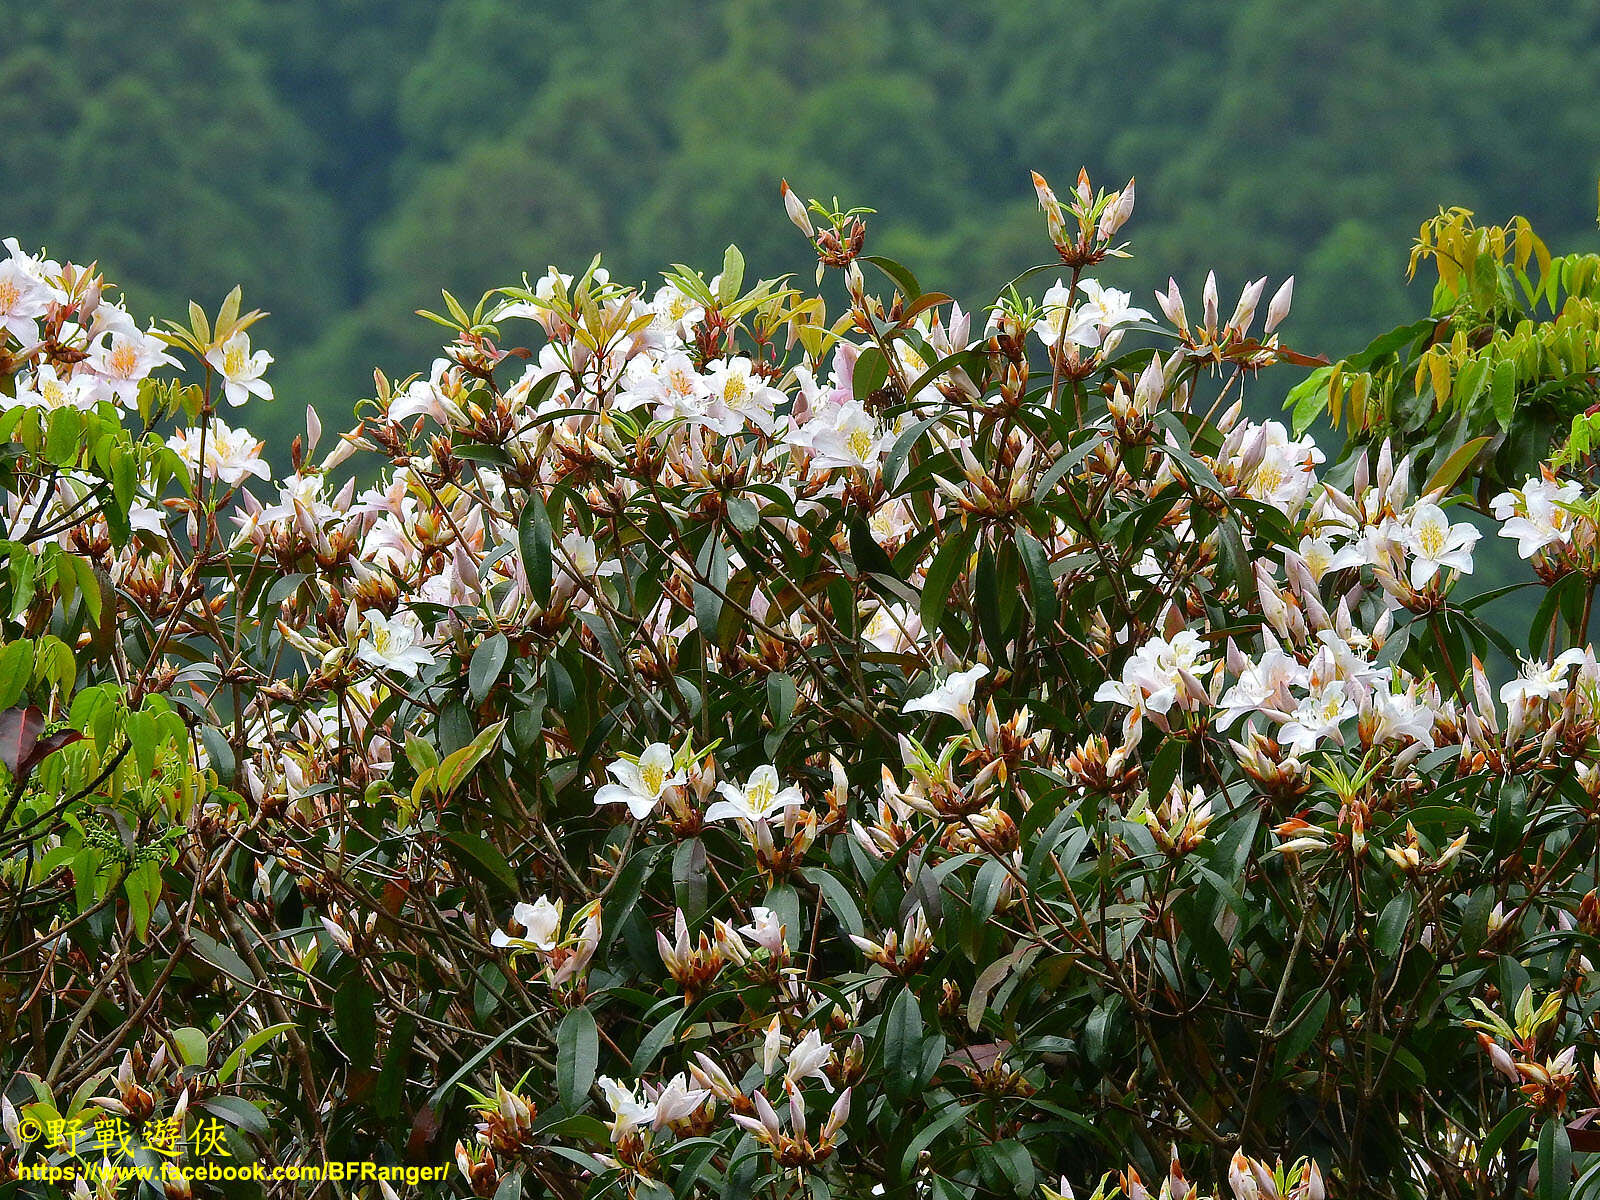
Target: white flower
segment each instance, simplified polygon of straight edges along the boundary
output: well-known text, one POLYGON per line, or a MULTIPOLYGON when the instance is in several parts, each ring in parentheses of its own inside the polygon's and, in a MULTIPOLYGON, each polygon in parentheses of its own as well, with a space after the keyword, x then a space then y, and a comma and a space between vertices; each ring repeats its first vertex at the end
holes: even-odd
POLYGON ((653 1128, 658 1130, 674 1122, 692 1117, 711 1094, 708 1089, 690 1087, 687 1073, 681 1072, 674 1076, 661 1088, 654 1101, 655 1112, 652 1121, 653 1128))
POLYGON ((931 691, 906 702, 901 711, 907 713, 921 711, 948 714, 967 724, 971 724, 971 705, 978 681, 989 674, 989 666, 980 663, 964 671, 953 673, 931 691))
POLYGON ((1076 311, 1068 337, 1077 344, 1092 347, 1100 345, 1104 335, 1122 326, 1152 320, 1152 314, 1140 308, 1132 307, 1130 293, 1111 288, 1104 288, 1094 279, 1081 279, 1078 287, 1086 301, 1076 311))
POLYGON ((132 529, 145 531, 159 536, 164 533, 166 526, 166 510, 147 501, 141 497, 135 496, 129 510, 129 522, 132 529))
POLYGON ((681 351, 672 351, 658 360, 645 356, 639 356, 629 361, 623 373, 619 391, 613 403, 617 409, 626 411, 647 405, 652 405, 655 420, 669 420, 677 416, 693 423, 704 423, 712 397, 706 378, 699 373, 691 359, 681 351))
POLYGON ((574 938, 569 928, 570 952, 551 974, 551 984, 559 986, 577 977, 586 969, 599 945, 602 929, 599 901, 593 901, 574 917, 573 925, 582 919, 582 924, 574 938))
POLYGON ((666 788, 684 783, 686 776, 675 768, 673 752, 665 743, 653 743, 645 748, 636 762, 621 758, 609 765, 608 770, 616 782, 603 785, 594 796, 595 805, 625 803, 634 819, 643 819, 653 811, 666 788))
POLYGON ((264 350, 251 352, 248 333, 240 329, 219 346, 212 347, 205 355, 205 361, 222 375, 224 382, 224 392, 229 405, 241 406, 252 394, 268 401, 273 397, 272 388, 261 378, 273 357, 264 350))
POLYGON ((380 611, 366 613, 366 631, 359 644, 357 654, 359 660, 377 668, 393 670, 402 675, 415 676, 420 668, 435 661, 432 653, 421 646, 422 635, 418 619, 410 612, 401 612, 386 618, 380 611))
POLYGON ((1234 1194, 1235 1200, 1263 1200, 1259 1185, 1256 1181, 1249 1159, 1240 1152, 1235 1152, 1230 1163, 1228 1174, 1229 1185, 1234 1194))
POLYGON ((1192 708, 1205 693, 1200 680, 1221 665, 1204 657, 1205 643, 1193 630, 1184 629, 1177 632, 1170 641, 1155 636, 1139 647, 1124 665, 1121 680, 1103 682, 1095 693, 1094 701, 1109 701, 1127 706, 1137 715, 1145 711, 1164 715, 1182 698, 1180 707, 1192 708))
POLYGON ((384 418, 391 423, 397 423, 419 415, 431 416, 441 427, 468 423, 465 412, 446 395, 446 384, 451 382, 453 368, 449 360, 441 358, 434 360, 428 377, 415 379, 404 389, 391 395, 384 418))
POLYGON ((518 902, 513 911, 513 919, 526 930, 521 937, 511 937, 503 930, 496 929, 491 936, 491 944, 498 948, 512 947, 519 949, 548 951, 554 948, 557 942, 562 912, 562 901, 553 902, 541 895, 533 904, 518 902))
POLYGON ((572 530, 563 536, 560 544, 566 561, 560 564, 559 574, 564 582, 574 585, 588 585, 597 578, 618 575, 622 568, 617 560, 601 560, 594 539, 584 536, 579 530, 572 530))
POLYGON ((1370 720, 1372 727, 1371 740, 1375 744, 1388 740, 1413 739, 1428 749, 1434 748, 1433 728, 1435 721, 1435 712, 1410 692, 1394 693, 1377 690, 1363 719, 1370 720))
MULTIPOLYGON (((496 322, 514 318, 535 320, 548 331, 559 318, 548 306, 559 293, 569 297, 575 277, 550 266, 534 285, 533 294, 540 303, 511 299, 497 306, 489 315, 489 320, 496 322)), ((609 273, 605 267, 596 268, 591 278, 591 286, 602 288, 609 284, 609 273)))
MULTIPOLYGON (((1316 634, 1320 645, 1309 667, 1313 681, 1336 679, 1344 684, 1346 692, 1356 699, 1363 699, 1379 684, 1386 686, 1391 676, 1387 669, 1377 666, 1357 650, 1353 642, 1362 642, 1362 636, 1352 631, 1350 641, 1336 629, 1323 629, 1316 634)), ((1370 648, 1370 640, 1362 648, 1370 648)))
POLYGON ((764 1032, 762 1055, 762 1069, 764 1074, 769 1075, 773 1072, 782 1049, 784 1039, 781 1029, 781 1023, 779 1015, 774 1016, 764 1032))
POLYGON ((769 954, 776 956, 780 954, 784 945, 785 929, 777 914, 772 910, 765 907, 755 906, 750 909, 751 924, 739 927, 738 932, 757 947, 767 950, 769 954))
POLYGON ((22 263, 14 257, 0 263, 0 326, 23 347, 32 346, 38 339, 37 318, 46 315, 54 298, 53 291, 22 263))
POLYGON ((20 381, 14 398, 0 397, 0 404, 7 408, 18 407, 35 407, 53 410, 70 407, 88 410, 100 399, 101 389, 95 379, 86 373, 62 378, 52 364, 42 362, 25 382, 20 381))
POLYGON ((288 518, 295 519, 309 530, 325 519, 334 515, 333 509, 323 498, 323 477, 318 474, 296 474, 280 483, 278 503, 262 508, 257 517, 259 522, 270 522, 288 518))
POLYGON ((1260 425, 1241 425, 1229 439, 1229 444, 1238 446, 1236 461, 1242 473, 1240 484, 1245 496, 1292 514, 1303 504, 1315 479, 1315 468, 1325 457, 1310 437, 1293 441, 1283 423, 1268 420, 1260 425))
POLYGON ((1567 691, 1566 671, 1572 666, 1586 661, 1584 651, 1574 648, 1564 652, 1552 662, 1525 661, 1522 665, 1519 677, 1502 686, 1500 693, 1500 702, 1514 706, 1524 706, 1530 701, 1547 699, 1567 691))
POLYGON ((650 303, 650 308, 654 315, 653 329, 659 334, 680 340, 688 338, 694 326, 704 319, 704 308, 674 285, 665 283, 655 294, 650 303))
POLYGON ((1326 538, 1306 536, 1302 538, 1297 550, 1314 580, 1319 583, 1326 574, 1353 567, 1360 567, 1367 559, 1358 547, 1348 544, 1338 550, 1334 549, 1330 541, 1326 538))
POLYGON ((1473 571, 1472 550, 1479 536, 1478 531, 1466 522, 1451 525, 1446 514, 1438 505, 1425 501, 1417 504, 1406 523, 1405 545, 1412 556, 1410 576, 1412 586, 1419 590, 1426 587, 1442 569, 1451 568, 1467 574, 1473 571))
POLYGON ((790 434, 788 442, 811 451, 813 464, 821 469, 855 468, 872 471, 894 443, 894 434, 882 432, 876 421, 859 402, 851 400, 844 403, 827 406, 812 416, 801 429, 790 434))
POLYGON ((709 822, 732 818, 753 823, 762 822, 786 808, 803 805, 804 799, 799 789, 792 785, 783 787, 775 768, 770 765, 761 765, 752 772, 743 788, 727 783, 718 784, 717 792, 724 798, 707 807, 704 819, 709 822))
POLYGON ((1059 279, 1043 294, 1043 323, 1035 328, 1035 333, 1047 347, 1054 347, 1062 338, 1063 325, 1067 326, 1067 340, 1072 341, 1073 328, 1072 314, 1068 306, 1069 287, 1059 279))
POLYGON ((1550 546, 1567 544, 1571 536, 1572 513, 1568 507, 1582 498, 1583 486, 1574 480, 1558 484, 1552 479, 1529 479, 1520 490, 1500 493, 1492 502, 1493 516, 1503 523, 1499 536, 1517 539, 1519 557, 1529 559, 1550 546))
POLYGON ((1246 663, 1236 682, 1222 697, 1215 725, 1219 731, 1228 729, 1240 716, 1258 712, 1275 697, 1287 694, 1287 688, 1304 685, 1307 673, 1303 665, 1273 645, 1265 651, 1259 660, 1246 663))
MULTIPOLYGON (((862 639, 881 651, 904 652, 916 645, 923 632, 920 613, 908 605, 892 602, 883 602, 874 612, 861 631, 862 639)), ((880 533, 875 527, 874 534, 880 533)))
POLYGON ((614 1143, 634 1129, 654 1123, 658 1105, 639 1100, 632 1088, 626 1087, 611 1077, 602 1075, 597 1081, 614 1115, 608 1126, 614 1143))
POLYGON ((1341 722, 1357 713, 1356 705, 1348 697, 1341 682, 1334 680, 1315 686, 1302 700, 1279 731, 1278 740, 1296 754, 1310 752, 1323 739, 1341 740, 1338 729, 1341 722))
POLYGON ((176 365, 176 361, 162 351, 162 341, 154 336, 129 329, 125 330, 108 330, 97 339, 89 350, 88 365, 108 386, 113 397, 124 406, 133 407, 137 402, 138 386, 159 365, 176 365))
POLYGON ((1152 319, 1151 314, 1142 309, 1132 307, 1130 293, 1103 287, 1094 279, 1079 280, 1078 291, 1086 299, 1077 309, 1069 312, 1067 305, 1071 289, 1059 279, 1043 296, 1044 321, 1036 331, 1047 346, 1055 346, 1062 338, 1063 324, 1067 343, 1093 348, 1112 340, 1106 336, 1124 325, 1152 319))
POLYGON ((179 431, 167 439, 168 447, 182 459, 194 475, 219 479, 228 485, 238 485, 250 474, 262 479, 270 479, 269 466, 259 455, 265 444, 243 429, 234 430, 219 420, 214 420, 204 434, 198 427, 179 431), (202 442, 204 447, 204 464, 200 462, 202 442))
POLYGON ((835 1089, 826 1074, 826 1068, 832 1058, 832 1049, 822 1041, 819 1031, 813 1029, 793 1047, 788 1055, 784 1078, 786 1085, 798 1085, 808 1078, 817 1078, 830 1094, 835 1089))
POLYGON ((709 372, 707 383, 713 398, 713 417, 718 410, 738 417, 741 424, 746 421, 765 433, 771 434, 776 428, 775 406, 785 400, 783 393, 771 387, 753 373, 753 365, 750 359, 741 356, 718 362, 709 372))

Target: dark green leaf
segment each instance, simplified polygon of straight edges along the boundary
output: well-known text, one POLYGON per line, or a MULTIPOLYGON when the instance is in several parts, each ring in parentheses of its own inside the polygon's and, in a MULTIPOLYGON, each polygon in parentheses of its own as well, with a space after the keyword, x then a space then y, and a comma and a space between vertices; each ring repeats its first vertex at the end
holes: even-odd
POLYGON ((542 498, 536 491, 530 490, 527 495, 518 530, 519 544, 525 580, 532 600, 541 607, 548 606, 553 581, 552 532, 550 520, 542 498))
POLYGON ((509 642, 504 634, 496 633, 480 642, 474 651, 468 667, 468 688, 474 703, 481 704, 500 677, 509 654, 509 642))
POLYGON ((557 1090, 561 1102, 567 1109, 577 1109, 588 1093, 596 1075, 599 1053, 598 1031, 594 1017, 587 1007, 581 1006, 569 1010, 557 1028, 557 1090))
POLYGON ((886 1089, 891 1099, 903 1100, 909 1097, 920 1073, 922 1057, 923 1019, 916 997, 909 987, 904 987, 894 1000, 885 1018, 883 1049, 886 1089))

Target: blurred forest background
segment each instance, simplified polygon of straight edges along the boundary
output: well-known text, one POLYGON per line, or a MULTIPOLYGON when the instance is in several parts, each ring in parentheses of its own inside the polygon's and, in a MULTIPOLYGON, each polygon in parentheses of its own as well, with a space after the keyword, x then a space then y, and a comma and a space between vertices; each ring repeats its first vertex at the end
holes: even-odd
POLYGON ((428 367, 442 332, 411 314, 447 287, 466 297, 557 263, 571 270, 602 249, 614 276, 641 281, 676 260, 716 270, 727 241, 739 241, 754 272, 810 271, 804 244, 784 219, 776 186, 876 208, 868 249, 906 260, 924 281, 974 307, 1049 249, 1026 172, 1036 167, 1064 190, 1082 163, 1107 187, 1139 177, 1133 261, 1108 265, 1103 278, 1148 296, 1170 270, 1191 293, 1216 263, 1227 304, 1248 276, 1298 274, 1291 343, 1336 355, 1428 305, 1426 294, 1406 294, 1402 266, 1418 223, 1442 205, 1463 204, 1494 220, 1523 212, 1556 250, 1592 245, 1600 142, 1600 2, 1416 0, 1030 0, 977 5, 946 0, 661 3, 638 0, 326 0, 0 0, 8 31, 0 58, 0 231, 82 257, 96 255, 142 313, 178 314, 191 294, 212 308, 236 280, 272 317, 255 339, 276 354, 277 411, 249 422, 259 436, 297 429, 304 402, 335 415, 369 392, 373 365, 400 376, 428 367))

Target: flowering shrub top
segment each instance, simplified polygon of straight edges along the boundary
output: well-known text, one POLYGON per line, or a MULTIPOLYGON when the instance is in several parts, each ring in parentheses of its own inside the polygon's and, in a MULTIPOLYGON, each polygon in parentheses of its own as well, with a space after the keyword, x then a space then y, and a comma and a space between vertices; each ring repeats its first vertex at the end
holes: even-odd
MULTIPOLYGON (((0 960, 6 964, 4 1175, 38 1156, 104 1151, 27 1144, 21 1124, 114 1113, 133 1122, 220 1120, 233 1156, 455 1160, 451 1194, 1067 1196, 1200 1197, 1183 1170, 1234 1197, 1498 1195, 1535 1165, 1542 1194, 1566 1194, 1597 1083, 1577 1049, 1593 1045, 1598 665, 1586 639, 1597 517, 1581 412, 1556 467, 1524 427, 1572 359, 1481 368, 1489 409, 1376 424, 1334 465, 1299 427, 1246 417, 1243 391, 1271 364, 1318 365, 1278 340, 1293 285, 1248 284, 1228 315, 1212 277, 1195 303, 1171 283, 1150 312, 1094 276, 1116 255, 1135 192, 1053 191, 1035 178, 1056 263, 1025 273, 979 318, 866 249, 866 215, 783 198, 818 255, 818 290, 746 276, 736 249, 714 278, 676 266, 654 290, 557 270, 436 316, 451 340, 425 376, 376 382, 355 429, 327 440, 312 413, 281 478, 231 410, 272 394, 237 295, 180 325, 140 331, 92 271, 12 253, 0 271, 6 342, 0 857, 0 960), (1480 537, 1458 484, 1527 445, 1532 468, 1479 500, 1548 589, 1523 646, 1457 596, 1480 537), (844 312, 829 314, 825 273, 843 283, 844 312)), ((1599 273, 1559 260, 1528 284, 1520 241, 1474 242, 1484 270, 1441 276, 1434 316, 1289 395, 1302 422, 1384 357, 1420 356, 1362 394, 1441 382, 1483 346, 1456 325, 1537 341, 1548 327, 1513 309, 1517 285, 1562 307, 1556 326, 1590 320, 1599 273)))

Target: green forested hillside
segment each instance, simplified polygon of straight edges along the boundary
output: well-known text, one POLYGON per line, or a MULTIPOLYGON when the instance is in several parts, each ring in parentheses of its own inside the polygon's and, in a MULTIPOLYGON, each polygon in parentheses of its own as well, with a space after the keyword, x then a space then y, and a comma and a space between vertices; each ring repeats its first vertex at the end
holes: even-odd
POLYGON ((96 254, 141 310, 173 311, 192 291, 213 302, 236 280, 273 315, 260 337, 280 358, 274 373, 287 422, 301 401, 344 406, 369 387, 373 364, 401 374, 426 366, 437 332, 409 314, 446 286, 468 293, 604 249, 615 273, 640 277, 672 260, 714 264, 733 237, 763 274, 804 266, 804 247, 783 218, 776 183, 877 208, 872 243, 971 303, 1043 255, 1029 167, 1064 181, 1082 164, 1106 182, 1137 175, 1136 259, 1113 270, 1117 283, 1145 288, 1173 269, 1189 285, 1214 261, 1231 273, 1298 273, 1295 327, 1322 329, 1338 353, 1427 302, 1403 297, 1403 254, 1418 222, 1443 203, 1528 216, 1554 246, 1591 244, 1600 143, 1600 5, 1590 2, 1398 0, 1116 0, 965 4, 947 0, 796 4, 732 0, 698 6, 617 0, 164 0, 86 5, 57 0, 2 0, 9 36, 0 58, 0 227, 28 242, 96 254))

